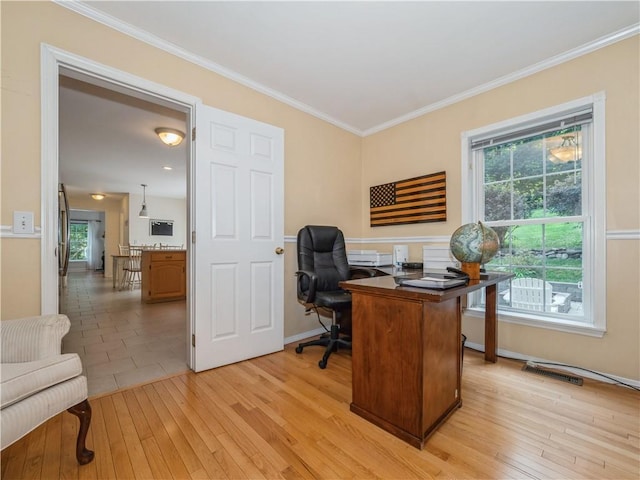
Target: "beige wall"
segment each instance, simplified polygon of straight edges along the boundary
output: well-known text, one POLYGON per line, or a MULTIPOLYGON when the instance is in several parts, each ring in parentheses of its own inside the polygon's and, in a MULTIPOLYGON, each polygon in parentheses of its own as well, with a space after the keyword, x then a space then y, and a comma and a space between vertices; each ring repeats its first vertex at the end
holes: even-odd
MULTIPOLYGON (((368 186, 445 170, 447 174, 447 201, 448 221, 441 223, 371 228, 366 226, 362 233, 363 237, 392 237, 438 235, 449 235, 461 224, 461 133, 470 130, 604 91, 606 95, 607 231, 638 231, 640 227, 640 153, 639 135, 640 129, 639 40, 637 36, 561 65, 423 116, 398 126, 365 138, 363 142, 362 202, 368 199, 368 186)), ((607 332, 603 339, 502 323, 499 328, 499 347, 514 352, 558 361, 634 379, 640 379, 640 363, 639 242, 635 240, 611 240, 607 241, 607 332)), ((483 322, 473 318, 464 318, 463 329, 470 342, 483 343, 483 322)), ((422 254, 414 246, 410 253, 411 259, 419 260, 422 254)), ((363 211, 363 224, 367 225, 368 213, 366 207, 363 211)))
MULTIPOLYGON (((1 2, 2 38, 2 134, 1 225, 10 225, 14 210, 35 211, 35 224, 40 225, 40 47, 41 42, 200 98, 205 104, 275 125, 285 130, 285 235, 295 235, 300 227, 308 223, 331 223, 343 226, 346 236, 360 235, 360 152, 361 138, 213 73, 101 25, 49 2, 1 2)), ((3 319, 40 313, 40 241, 8 238, 2 240, 1 315, 3 319)), ((286 335, 314 328, 295 301, 288 282, 286 294, 286 335)), ((293 279, 295 249, 287 245, 285 279, 293 279)))
POLYGON ((109 196, 99 202, 86 195, 80 195, 68 194, 68 200, 70 209, 103 211, 105 215, 105 277, 111 278, 113 273, 111 255, 119 253, 118 241, 120 236, 120 231, 122 227, 120 223, 120 211, 123 199, 109 196))
MULTIPOLYGON (((2 30, 2 152, 0 224, 10 225, 13 210, 36 211, 36 225, 40 225, 40 45, 41 41, 70 52, 201 98, 205 104, 278 126, 285 129, 285 235, 294 235, 304 224, 338 224, 349 238, 396 238, 451 234, 460 223, 460 132, 603 91, 607 93, 607 229, 612 230, 639 230, 639 93, 638 36, 363 139, 224 78, 80 16, 49 2, 1 2, 2 30), (441 170, 448 171, 448 220, 442 223, 372 228, 368 227, 368 194, 370 186, 441 170)), ((640 253, 637 240, 609 240, 608 245, 608 333, 600 339, 500 323, 499 347, 531 355, 562 361, 628 378, 640 379, 640 319, 638 266, 640 253)), ((1 257, 1 319, 39 313, 40 307, 40 240, 3 239, 1 257)), ((295 300, 295 244, 285 244, 285 336, 291 336, 317 327, 315 320, 303 316, 302 309, 295 300)), ((463 328, 472 342, 482 343, 481 322, 466 317, 463 328)), ((410 244, 410 259, 420 260, 420 245, 410 244)), ((373 248, 390 251, 392 247, 373 243, 373 248)))

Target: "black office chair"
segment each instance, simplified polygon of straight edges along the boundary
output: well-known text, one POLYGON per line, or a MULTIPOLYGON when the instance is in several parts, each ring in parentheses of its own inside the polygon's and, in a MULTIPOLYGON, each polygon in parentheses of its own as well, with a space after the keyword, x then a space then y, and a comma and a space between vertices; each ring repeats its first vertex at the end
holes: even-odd
POLYGON ((336 226, 316 226, 310 225, 303 228, 298 232, 297 239, 298 269, 297 274, 297 298, 307 308, 307 312, 314 310, 320 319, 319 310, 330 311, 332 316, 332 322, 330 330, 318 339, 298 344, 296 353, 301 353, 304 347, 315 345, 326 346, 325 352, 318 364, 321 369, 326 368, 329 355, 340 348, 351 348, 351 339, 341 335, 341 319, 351 313, 351 294, 339 287, 339 282, 357 277, 374 276, 375 271, 364 268, 349 267, 347 258, 343 233, 336 226))

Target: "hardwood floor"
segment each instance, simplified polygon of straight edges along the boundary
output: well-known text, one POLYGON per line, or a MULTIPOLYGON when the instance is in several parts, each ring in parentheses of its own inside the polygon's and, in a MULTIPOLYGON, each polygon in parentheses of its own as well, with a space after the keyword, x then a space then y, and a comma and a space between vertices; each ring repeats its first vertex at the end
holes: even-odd
POLYGON ((582 387, 521 371, 522 363, 501 358, 497 364, 486 364, 479 353, 465 350, 463 378, 463 404, 419 451, 349 411, 351 395, 350 355, 344 352, 332 356, 326 371, 316 367, 322 349, 309 348, 297 356, 290 344, 282 352, 196 374, 190 372, 90 399, 94 414, 86 445, 95 451, 95 460, 87 466, 77 466, 74 451, 78 420, 67 412, 60 414, 2 452, 2 479, 61 478, 156 478, 268 478, 375 478, 394 479, 463 478, 486 479, 637 479, 640 475, 640 393, 629 389, 586 379, 582 387))

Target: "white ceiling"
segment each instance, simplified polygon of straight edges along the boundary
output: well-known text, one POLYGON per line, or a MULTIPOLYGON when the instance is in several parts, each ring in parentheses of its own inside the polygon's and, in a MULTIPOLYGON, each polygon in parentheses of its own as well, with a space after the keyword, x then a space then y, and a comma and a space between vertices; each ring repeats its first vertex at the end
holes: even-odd
MULTIPOLYGON (((411 2, 357 2, 111 1, 91 1, 60 4, 272 96, 357 134, 367 135, 439 107, 570 59, 639 32, 640 1, 471 2, 445 1, 411 2)), ((112 140, 105 146, 92 142, 93 157, 85 147, 77 147, 69 162, 77 162, 81 156, 89 170, 97 149, 110 148, 112 158, 128 158, 129 167, 139 165, 141 170, 129 176, 136 184, 153 182, 142 178, 163 158, 162 153, 145 151, 143 159, 134 151, 118 152, 119 143, 112 140), (153 159, 153 166, 141 167, 153 159)), ((156 142, 151 126, 163 119, 146 116, 140 111, 139 123, 135 112, 128 113, 120 135, 141 134, 151 143, 156 142)), ((92 122, 81 121, 86 134, 113 121, 117 108, 106 107, 92 122)), ((74 91, 60 100, 93 109, 101 109, 102 101, 82 97, 74 91)))
POLYGON ((169 147, 162 143, 155 132, 155 128, 166 127, 185 132, 186 121, 184 113, 115 92, 68 77, 60 77, 59 102, 59 174, 69 193, 105 193, 111 195, 131 193, 143 195, 141 184, 147 184, 146 196, 181 198, 186 197, 187 159, 187 142, 182 142, 179 146, 169 147), (162 167, 172 167, 168 171, 162 167))

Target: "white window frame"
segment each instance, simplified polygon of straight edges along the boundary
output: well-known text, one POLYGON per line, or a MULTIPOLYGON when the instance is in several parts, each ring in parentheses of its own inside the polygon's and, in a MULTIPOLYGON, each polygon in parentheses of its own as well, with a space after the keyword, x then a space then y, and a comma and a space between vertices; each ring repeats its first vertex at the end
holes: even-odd
MULTIPOLYGON (((582 171, 583 179, 583 201, 586 218, 583 234, 583 276, 590 289, 583 298, 584 317, 580 321, 535 314, 510 311, 499 311, 499 321, 598 337, 602 337, 606 331, 606 170, 605 143, 605 92, 599 93, 528 114, 462 133, 461 138, 461 156, 462 224, 476 222, 479 214, 477 199, 482 188, 481 176, 477 171, 471 146, 473 139, 516 131, 542 123, 550 118, 592 107, 593 117, 590 127, 592 143, 592 155, 588 158, 583 159, 582 171)), ((483 308, 468 308, 466 314, 484 318, 483 308)))
MULTIPOLYGON (((90 247, 90 241, 91 243, 90 234, 91 234, 88 221, 84 220, 72 220, 70 223, 71 225, 76 224, 83 224, 87 226, 87 249, 91 248, 90 247)), ((71 262, 88 262, 89 260, 87 253, 87 251, 85 251, 85 258, 81 259, 69 260, 71 262)))

